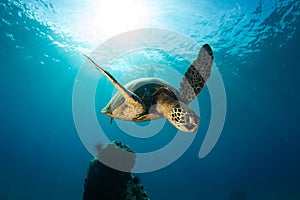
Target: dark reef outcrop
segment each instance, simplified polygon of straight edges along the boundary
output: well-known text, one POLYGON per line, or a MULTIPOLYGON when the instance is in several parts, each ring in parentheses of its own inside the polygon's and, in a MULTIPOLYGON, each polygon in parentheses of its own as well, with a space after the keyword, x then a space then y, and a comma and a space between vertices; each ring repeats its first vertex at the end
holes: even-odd
POLYGON ((132 176, 129 169, 132 169, 134 162, 135 157, 130 156, 129 158, 127 154, 122 154, 125 152, 133 152, 128 146, 123 144, 119 142, 113 142, 108 144, 103 147, 97 147, 99 151, 99 155, 94 159, 90 161, 89 167, 86 179, 85 178, 83 200, 149 200, 149 199, 145 191, 138 178, 134 176, 132 176), (111 156, 111 152, 116 153, 117 151, 118 157, 121 161, 128 170, 124 171, 120 171, 112 168, 106 165, 99 161, 101 156, 106 157, 111 156), (124 158, 123 155, 127 155, 124 158))

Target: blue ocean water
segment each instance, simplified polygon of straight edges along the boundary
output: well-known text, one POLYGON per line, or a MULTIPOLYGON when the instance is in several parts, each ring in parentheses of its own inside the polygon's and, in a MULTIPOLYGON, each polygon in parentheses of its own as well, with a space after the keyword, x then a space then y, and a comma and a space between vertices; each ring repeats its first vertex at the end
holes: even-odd
MULTIPOLYGON (((201 109, 201 126, 192 144, 182 156, 169 166, 153 172, 138 174, 151 199, 205 199, 210 200, 233 199, 234 194, 244 196, 248 199, 266 199, 293 200, 300 199, 300 157, 298 120, 300 116, 298 79, 300 74, 298 59, 299 54, 300 2, 296 0, 220 1, 129 1, 95 1, 21 0, 15 1, 5 0, 0 2, 0 59, 0 86, 2 94, 0 100, 0 120, 1 124, 0 145, 0 199, 46 199, 82 199, 83 189, 83 182, 91 155, 82 143, 78 135, 73 118, 72 101, 73 86, 78 72, 85 61, 80 52, 89 54, 104 41, 125 31, 151 27, 168 29, 190 37, 201 45, 207 43, 212 46, 215 57, 215 65, 221 73, 225 85, 227 100, 227 110, 225 124, 221 136, 213 150, 203 159, 198 159, 198 152, 208 126, 211 115, 209 93, 206 87, 197 99, 201 109)), ((110 139, 124 141, 141 153, 161 148, 175 137, 174 128, 167 123, 162 131, 154 137, 149 139, 134 138, 122 133, 114 121, 110 126, 109 118, 102 115, 99 111, 110 99, 101 92, 104 87, 107 94, 114 89, 105 79, 100 79, 95 97, 97 116, 105 129, 111 133, 110 139)), ((124 55, 124 60, 118 60, 109 68, 116 77, 149 60, 154 60, 168 69, 172 67, 184 73, 188 63, 176 55, 170 55, 165 52, 153 50, 144 50, 136 53, 133 57, 124 55)), ((168 71, 154 71, 153 75, 168 76, 168 71)), ((143 70, 138 70, 136 77, 142 74, 143 70)))

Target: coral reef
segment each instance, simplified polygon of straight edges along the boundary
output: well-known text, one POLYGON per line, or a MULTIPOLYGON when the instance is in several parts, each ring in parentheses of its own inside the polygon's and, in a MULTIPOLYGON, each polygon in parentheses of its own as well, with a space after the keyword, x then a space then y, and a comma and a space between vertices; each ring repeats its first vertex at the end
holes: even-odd
POLYGON ((149 200, 149 199, 145 191, 138 178, 134 176, 132 176, 129 169, 133 169, 132 168, 134 164, 134 160, 132 156, 133 151, 126 145, 119 142, 113 142, 98 148, 100 154, 94 159, 90 161, 89 167, 86 179, 85 178, 83 200, 145 200, 149 200), (112 152, 119 154, 118 158, 122 161, 119 163, 124 163, 128 171, 120 171, 112 168, 104 164, 97 159, 101 158, 110 156, 112 152), (130 156, 129 156, 123 152, 131 152, 130 156), (126 158, 128 162, 124 162, 126 158))

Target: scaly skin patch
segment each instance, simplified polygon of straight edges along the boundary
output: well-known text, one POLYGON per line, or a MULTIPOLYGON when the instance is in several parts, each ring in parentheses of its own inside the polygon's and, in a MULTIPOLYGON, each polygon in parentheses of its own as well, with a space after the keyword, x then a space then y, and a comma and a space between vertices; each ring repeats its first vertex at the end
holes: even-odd
POLYGON ((193 61, 193 62, 186 72, 180 84, 180 100, 186 104, 188 104, 198 95, 205 85, 211 73, 213 61, 213 55, 211 47, 207 44, 204 44, 201 49, 199 53, 197 59, 193 61))
POLYGON ((196 131, 198 127, 200 121, 200 117, 193 111, 189 108, 182 102, 175 100, 166 94, 167 93, 162 93, 160 96, 159 100, 157 102, 157 111, 161 113, 162 115, 168 119, 170 123, 180 130, 184 132, 190 132, 192 133, 196 131))

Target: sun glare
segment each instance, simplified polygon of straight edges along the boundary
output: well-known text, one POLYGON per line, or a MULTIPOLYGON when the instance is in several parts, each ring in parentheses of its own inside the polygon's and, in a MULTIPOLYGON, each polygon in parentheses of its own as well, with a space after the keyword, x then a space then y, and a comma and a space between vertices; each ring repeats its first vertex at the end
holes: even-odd
POLYGON ((149 18, 151 11, 151 7, 144 2, 140 0, 103 0, 101 1, 94 1, 94 3, 91 3, 86 12, 84 22, 85 31, 93 32, 101 35, 110 36, 139 27, 144 26, 149 18))

